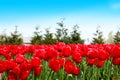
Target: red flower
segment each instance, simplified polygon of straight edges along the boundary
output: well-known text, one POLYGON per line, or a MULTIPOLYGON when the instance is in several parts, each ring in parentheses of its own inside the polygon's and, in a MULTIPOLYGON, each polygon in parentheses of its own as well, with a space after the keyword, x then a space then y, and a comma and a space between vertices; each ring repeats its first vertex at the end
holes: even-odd
POLYGON ((4 53, 3 56, 7 59, 9 59, 7 60, 11 59, 10 55, 8 53, 4 53))
POLYGON ((72 74, 72 73, 74 69, 74 65, 73 65, 71 60, 66 60, 65 65, 65 72, 69 73, 67 74, 72 74))
POLYGON ((18 54, 16 55, 16 59, 15 59, 17 63, 22 63, 25 59, 24 55, 18 54))
POLYGON ((87 57, 91 59, 99 57, 98 56, 98 50, 93 48, 89 50, 87 54, 87 57))
POLYGON ((87 58, 86 60, 88 65, 90 65, 90 66, 94 65, 98 62, 98 58, 91 59, 87 58))
POLYGON ((8 74, 8 80, 16 80, 16 76, 15 78, 14 73, 10 72, 8 74))
POLYGON ((20 73, 20 68, 17 66, 13 68, 13 72, 15 75, 19 75, 20 73))
POLYGON ((52 58, 49 62, 49 67, 56 72, 58 72, 61 68, 63 65, 61 64, 61 60, 55 59, 57 58, 52 58))
POLYGON ((76 66, 75 66, 73 70, 73 74, 76 75, 78 75, 80 72, 80 68, 76 66))
POLYGON ((71 47, 69 46, 64 46, 62 53, 63 56, 67 57, 71 55, 71 47))
POLYGON ((46 47, 46 51, 45 60, 53 59, 51 58, 57 57, 57 51, 52 47, 48 47, 47 49, 46 47))
POLYGON ((120 65, 120 58, 113 58, 112 64, 113 63, 115 65, 120 65))
POLYGON ((84 57, 86 56, 88 51, 88 47, 85 45, 83 45, 79 44, 79 48, 77 49, 80 49, 81 56, 84 57))
POLYGON ((40 57, 38 58, 44 59, 45 57, 46 52, 45 49, 35 49, 34 53, 35 57, 40 57))
POLYGON ((30 70, 26 70, 28 71, 22 71, 22 72, 20 76, 20 80, 26 80, 29 74, 30 74, 30 70))
POLYGON ((1 60, 0 61, 0 73, 4 72, 6 69, 5 65, 4 64, 6 63, 1 60))
POLYGON ((31 61, 32 68, 33 67, 38 67, 40 65, 41 61, 38 57, 33 57, 31 61))
POLYGON ((13 59, 8 60, 4 61, 4 63, 6 70, 11 70, 17 65, 13 59))
POLYGON ((39 66, 39 67, 34 68, 34 74, 37 76, 39 76, 42 71, 42 67, 39 66))
POLYGON ((105 61, 98 61, 96 65, 98 68, 101 68, 104 64, 105 61))
POLYGON ((119 48, 116 44, 116 46, 114 46, 111 52, 111 56, 115 58, 119 58, 120 56, 120 46, 119 48))
POLYGON ((58 42, 56 43, 57 49, 60 53, 61 52, 63 48, 64 45, 65 47, 65 43, 63 42, 58 42))
POLYGON ((31 67, 32 64, 30 62, 25 60, 24 62, 20 64, 20 69, 23 71, 30 70, 32 66, 31 67))
POLYGON ((77 63, 80 63, 82 60, 81 54, 75 51, 72 55, 72 59, 77 63))
POLYGON ((101 60, 105 60, 109 58, 109 53, 104 50, 100 49, 102 50, 99 50, 99 53, 98 58, 101 60))
POLYGON ((68 74, 72 74, 76 75, 80 73, 80 69, 76 66, 73 64, 71 60, 66 60, 65 65, 65 70, 68 74))
POLYGON ((59 59, 59 61, 61 65, 62 68, 65 63, 65 58, 63 57, 59 59))

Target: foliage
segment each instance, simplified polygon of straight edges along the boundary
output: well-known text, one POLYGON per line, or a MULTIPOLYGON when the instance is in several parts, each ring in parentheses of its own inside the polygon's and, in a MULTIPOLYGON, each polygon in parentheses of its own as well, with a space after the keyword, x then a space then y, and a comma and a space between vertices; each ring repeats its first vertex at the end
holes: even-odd
POLYGON ((118 30, 115 34, 113 40, 114 38, 114 43, 116 44, 120 44, 120 32, 118 30))
POLYGON ((53 33, 50 32, 49 29, 48 27, 45 31, 47 32, 43 35, 45 36, 43 42, 43 44, 55 44, 56 41, 53 37, 53 33))
POLYGON ((42 44, 43 43, 42 38, 43 38, 41 34, 41 30, 40 32, 38 27, 36 27, 36 32, 35 30, 34 35, 31 40, 31 44, 42 44))
POLYGON ((70 37, 68 35, 68 31, 67 33, 68 29, 66 28, 65 27, 65 26, 62 20, 61 22, 59 22, 57 23, 59 28, 55 29, 57 30, 55 36, 56 36, 56 40, 60 42, 62 42, 69 43, 70 37))
POLYGON ((0 45, 3 45, 8 43, 8 39, 6 35, 0 35, 0 45))
POLYGON ((107 41, 105 42, 108 44, 113 44, 114 43, 113 38, 113 34, 112 33, 114 32, 110 31, 112 32, 109 32, 107 41))
POLYGON ((17 30, 17 25, 16 28, 14 32, 10 34, 12 35, 8 37, 8 44, 18 45, 23 44, 23 39, 21 38, 21 34, 19 34, 17 30))
POLYGON ((94 33, 94 36, 96 37, 93 37, 92 44, 104 44, 104 38, 103 40, 102 30, 101 32, 99 28, 101 27, 97 27, 96 33, 94 33))
POLYGON ((80 26, 76 25, 73 27, 72 35, 71 33, 70 39, 70 43, 77 43, 84 44, 84 40, 81 39, 80 34, 78 31, 79 27, 80 26))

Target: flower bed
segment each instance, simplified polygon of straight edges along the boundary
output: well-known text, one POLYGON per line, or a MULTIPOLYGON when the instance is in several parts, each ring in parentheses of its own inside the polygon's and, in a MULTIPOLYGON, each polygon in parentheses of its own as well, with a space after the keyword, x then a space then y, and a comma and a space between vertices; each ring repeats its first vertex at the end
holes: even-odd
POLYGON ((96 45, 92 45, 72 44, 67 44, 60 42, 57 43, 53 45, 31 45, 27 46, 23 45, 15 46, 17 45, 6 45, 0 46, 0 71, 2 79, 3 80, 103 80, 119 80, 120 78, 120 45, 118 44, 110 44, 96 45))

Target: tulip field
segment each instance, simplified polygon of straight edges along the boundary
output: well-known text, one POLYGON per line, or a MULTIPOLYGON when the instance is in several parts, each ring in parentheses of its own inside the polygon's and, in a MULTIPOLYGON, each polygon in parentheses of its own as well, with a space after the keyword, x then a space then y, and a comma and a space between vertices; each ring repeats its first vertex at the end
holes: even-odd
POLYGON ((43 44, 45 45, 1 45, 0 48, 0 80, 120 80, 120 44, 87 44, 89 45, 81 44, 66 44, 62 42, 58 42, 55 44, 49 45, 43 44))

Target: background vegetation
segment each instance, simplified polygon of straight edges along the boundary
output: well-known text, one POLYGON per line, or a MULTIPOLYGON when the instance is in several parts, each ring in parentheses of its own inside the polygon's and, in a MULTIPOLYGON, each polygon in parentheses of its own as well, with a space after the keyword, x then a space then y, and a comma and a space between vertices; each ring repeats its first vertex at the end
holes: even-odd
MULTIPOLYGON (((67 44, 75 43, 75 44, 79 43, 80 44, 84 44, 85 42, 85 40, 81 38, 81 34, 79 30, 80 30, 79 26, 77 25, 73 26, 72 33, 71 31, 69 35, 68 31, 69 31, 66 27, 63 21, 57 23, 58 27, 56 28, 56 32, 54 33, 50 32, 50 29, 49 28, 45 29, 45 33, 43 34, 42 35, 42 31, 40 31, 39 27, 36 27, 34 33, 32 34, 34 34, 31 38, 30 44, 55 44, 57 42, 65 42, 67 44)), ((119 29, 113 36, 112 32, 109 32, 108 37, 108 38, 106 41, 104 37, 103 38, 103 33, 100 29, 100 25, 99 28, 98 26, 95 33, 93 32, 94 37, 93 37, 91 42, 89 43, 94 44, 106 44, 104 43, 111 44, 119 44, 120 42, 120 33, 119 29)), ((23 39, 20 33, 18 32, 17 27, 16 25, 15 30, 15 31, 10 33, 12 34, 9 36, 2 34, 0 36, 0 45, 9 44, 18 45, 22 45, 24 43, 23 40, 23 39)))

